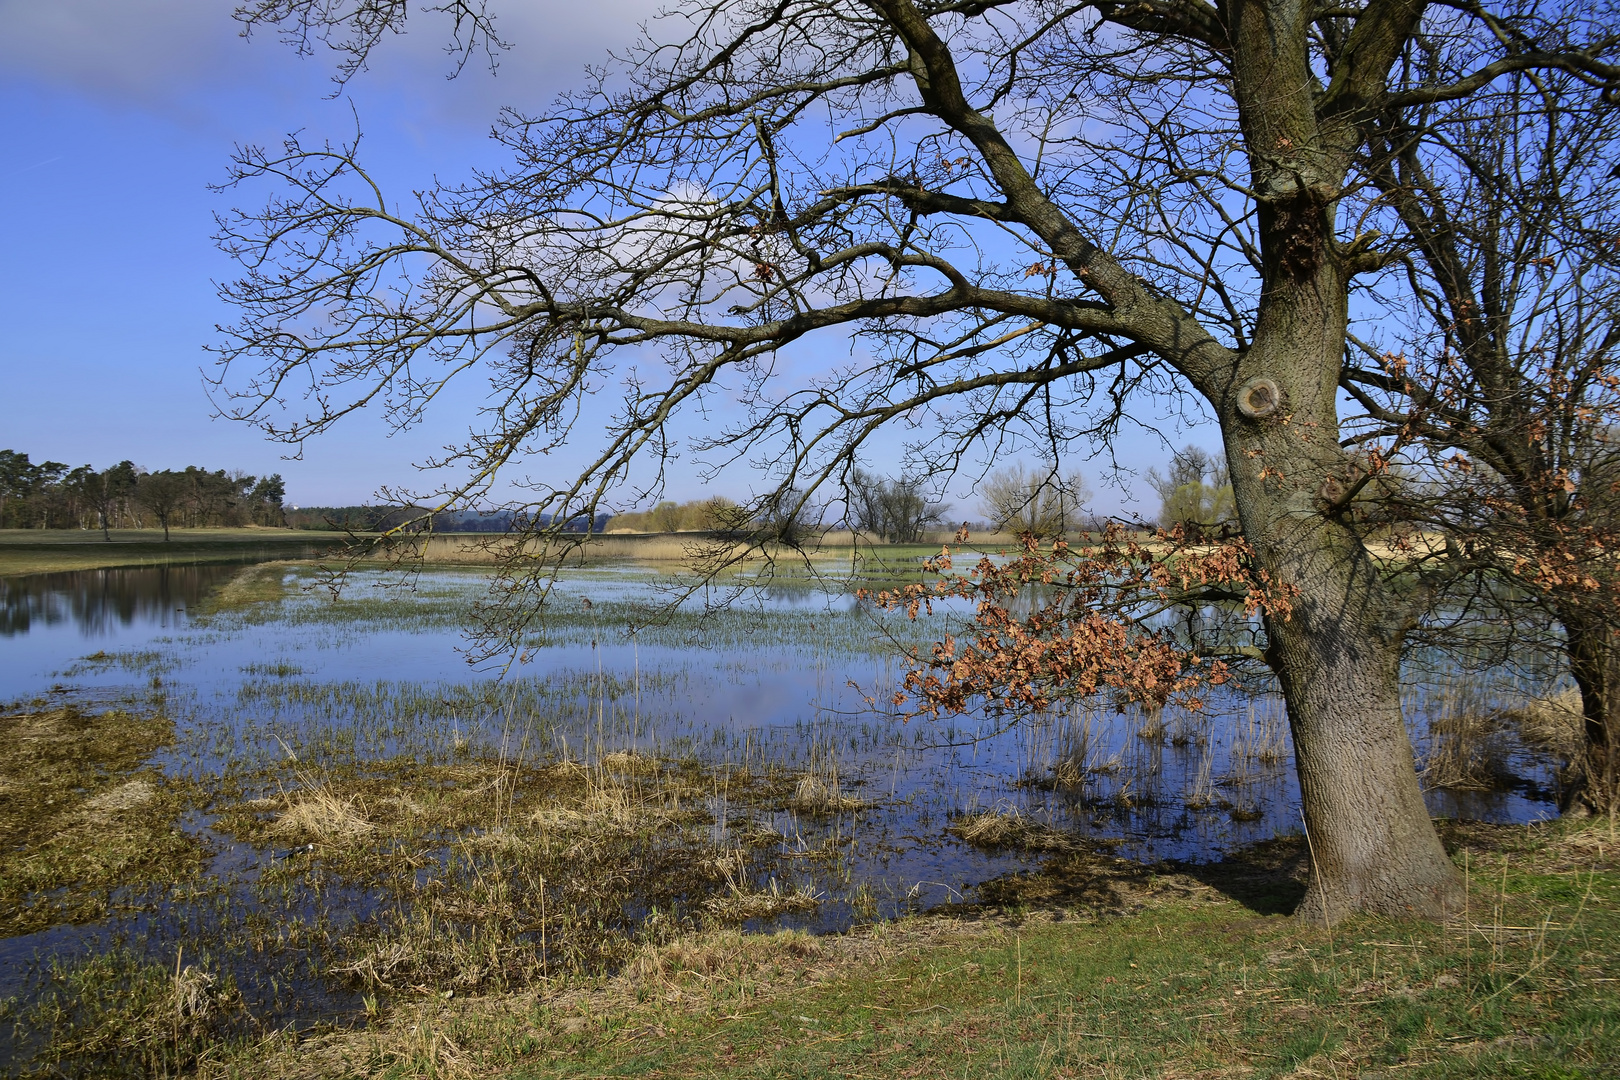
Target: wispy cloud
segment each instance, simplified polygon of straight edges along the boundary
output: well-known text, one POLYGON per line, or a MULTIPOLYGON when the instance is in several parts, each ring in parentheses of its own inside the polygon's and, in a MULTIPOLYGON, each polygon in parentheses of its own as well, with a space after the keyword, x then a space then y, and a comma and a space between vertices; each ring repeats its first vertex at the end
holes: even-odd
POLYGON ((3 178, 8 179, 24 174, 53 163, 62 159, 62 155, 56 155, 51 157, 5 174, 3 178))

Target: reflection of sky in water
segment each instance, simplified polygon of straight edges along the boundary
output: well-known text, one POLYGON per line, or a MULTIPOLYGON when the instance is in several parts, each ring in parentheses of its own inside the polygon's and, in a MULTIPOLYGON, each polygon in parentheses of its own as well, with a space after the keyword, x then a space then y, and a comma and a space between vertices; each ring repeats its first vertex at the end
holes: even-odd
MULTIPOLYGON (((998 733, 973 720, 898 722, 865 706, 865 693, 882 701, 905 672, 876 623, 847 594, 781 587, 742 598, 736 609, 700 621, 701 597, 668 624, 625 636, 625 622, 655 598, 657 575, 631 568, 571 570, 553 600, 557 612, 527 664, 469 666, 463 627, 486 579, 473 572, 429 572, 405 593, 380 574, 359 573, 337 606, 301 572, 287 571, 288 600, 208 617, 205 598, 239 570, 215 565, 52 575, 0 581, 0 701, 62 699, 166 709, 180 736, 160 760, 171 771, 205 776, 294 750, 306 767, 404 754, 445 761, 461 740, 546 756, 564 753, 585 759, 628 747, 796 772, 835 764, 844 787, 868 802, 868 808, 825 818, 725 806, 717 792, 711 807, 722 820, 748 812, 784 839, 760 871, 807 884, 825 899, 813 915, 784 917, 781 923, 833 931, 856 920, 855 890, 866 890, 883 918, 957 898, 994 876, 1039 865, 1040 855, 979 852, 945 832, 952 817, 977 808, 1011 807, 1072 834, 1115 842, 1128 857, 1201 859, 1299 826, 1298 796, 1280 701, 1224 697, 1204 719, 1167 711, 1161 738, 1142 738, 1147 716, 1097 709, 1032 718, 998 733), (1083 781, 1069 787, 1020 783, 1068 761, 1083 781), (795 856, 832 840, 840 856, 833 866, 795 856)), ((115 918, 0 941, 0 996, 17 993, 44 958, 94 951, 131 927, 115 918)), ((1550 816, 1553 807, 1519 790, 1429 795, 1431 810, 1495 821, 1550 816)), ((253 904, 243 885, 275 856, 209 832, 206 817, 192 814, 186 826, 209 836, 216 873, 238 903, 253 904)), ((358 993, 305 978, 277 1022, 357 1013, 358 993)), ((179 906, 133 917, 153 956, 189 938, 190 919, 207 916, 179 906)), ((229 962, 241 986, 273 1012, 282 991, 266 992, 262 962, 243 956, 229 962)), ((370 898, 341 890, 321 895, 322 916, 365 918, 370 898)), ((894 618, 887 631, 927 644, 944 623, 894 618)), ((1520 756, 1513 763, 1521 774, 1546 784, 1549 770, 1520 756)))
MULTIPOLYGON (((141 692, 158 675, 170 711, 194 732, 210 732, 211 753, 189 749, 195 767, 217 767, 224 753, 273 752, 280 742, 336 744, 345 727, 377 726, 378 711, 403 710, 401 685, 416 697, 466 696, 469 684, 509 698, 512 682, 544 688, 528 698, 551 751, 600 751, 632 744, 728 761, 746 753, 796 769, 829 759, 878 806, 855 823, 883 849, 881 873, 964 886, 1018 862, 984 855, 944 838, 948 817, 969 809, 1011 804, 1067 830, 1126 842, 1123 852, 1144 857, 1209 858, 1226 848, 1298 827, 1297 793, 1280 701, 1221 698, 1205 720, 1167 712, 1163 739, 1140 738, 1143 716, 1103 709, 1042 718, 985 738, 975 720, 901 723, 867 709, 862 692, 884 699, 904 670, 885 650, 878 627, 848 596, 812 589, 776 588, 738 598, 733 609, 699 622, 700 595, 672 625, 625 635, 625 620, 657 599, 658 576, 642 568, 571 570, 551 602, 561 617, 543 631, 545 644, 505 677, 497 664, 468 666, 461 626, 485 579, 473 572, 429 572, 404 592, 380 574, 358 574, 337 610, 322 591, 293 589, 281 608, 192 620, 187 614, 237 568, 210 566, 50 575, 4 582, 7 638, 0 668, 0 699, 26 700, 62 683, 98 698, 141 692), (1054 789, 1017 783, 1066 757, 1086 771, 1083 784, 1054 789), (606 699, 596 678, 634 687, 638 671, 643 691, 606 699), (333 688, 369 687, 370 705, 356 706, 333 688), (1190 810, 1186 793, 1201 787, 1212 805, 1190 810), (83 662, 97 652, 114 661, 83 662)), ((444 745, 451 736, 497 740, 512 720, 486 702, 353 743, 380 753, 444 745)), ((1430 796, 1431 810, 1496 820, 1522 820, 1551 812, 1524 789, 1430 796)), ((887 627, 928 641, 942 624, 907 625, 896 617, 887 627)), ((1518 760, 1519 771, 1545 783, 1534 762, 1518 760)))

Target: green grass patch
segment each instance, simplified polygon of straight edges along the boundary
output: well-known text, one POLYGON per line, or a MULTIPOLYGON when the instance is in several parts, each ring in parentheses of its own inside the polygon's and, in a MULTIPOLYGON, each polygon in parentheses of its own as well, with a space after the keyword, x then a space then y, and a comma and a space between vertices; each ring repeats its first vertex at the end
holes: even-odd
POLYGON ((109 541, 98 531, 74 530, 0 530, 0 577, 114 567, 151 566, 186 563, 311 556, 339 545, 341 539, 302 531, 259 528, 232 529, 174 529, 166 543, 162 530, 112 530, 109 541))
POLYGON ((232 1063, 243 1076, 782 1077, 1108 1077, 1457 1076, 1592 1077, 1613 1075, 1620 1056, 1620 993, 1611 973, 1620 969, 1620 878, 1612 859, 1615 838, 1607 825, 1449 830, 1472 881, 1470 908, 1444 925, 1360 918, 1328 930, 1250 906, 1261 879, 1298 877, 1297 842, 1281 841, 1223 866, 1168 873, 1092 859, 1090 885, 1073 855, 1052 882, 1022 890, 1023 905, 982 907, 880 925, 829 938, 709 931, 644 946, 612 978, 553 980, 531 994, 462 999, 437 995, 384 1002, 368 1029, 265 1050, 232 1063), (1550 882, 1569 882, 1573 891, 1547 890, 1550 882))

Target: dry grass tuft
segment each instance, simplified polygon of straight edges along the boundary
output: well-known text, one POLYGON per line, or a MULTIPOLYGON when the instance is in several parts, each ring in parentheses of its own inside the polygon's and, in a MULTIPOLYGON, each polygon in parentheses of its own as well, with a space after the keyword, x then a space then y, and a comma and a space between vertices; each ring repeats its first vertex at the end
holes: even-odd
POLYGON ((529 815, 529 822, 540 829, 568 833, 607 834, 625 834, 659 830, 693 817, 693 812, 682 809, 678 792, 656 792, 637 796, 629 788, 619 785, 594 785, 573 805, 554 803, 542 807, 529 815))
POLYGON ((658 773, 661 767, 657 759, 632 751, 615 751, 602 756, 599 763, 603 770, 620 775, 650 775, 658 773))
POLYGON ((1073 839, 1048 825, 1031 820, 1015 807, 1005 807, 962 816, 950 824, 946 830, 973 846, 985 849, 1014 848, 1035 851, 1073 851, 1079 848, 1073 839))
POLYGON ((765 890, 751 890, 737 882, 733 882, 730 894, 712 897, 704 901, 703 908, 711 917, 724 921, 738 922, 775 917, 786 913, 801 913, 813 911, 819 906, 820 897, 801 884, 790 890, 784 889, 774 877, 765 890))
POLYGON ((1584 750, 1584 717, 1580 693, 1577 689, 1571 688, 1551 696, 1531 699, 1520 708, 1505 711, 1502 717, 1515 727, 1522 742, 1528 747, 1568 760, 1575 760, 1584 750))
POLYGON ((133 780, 87 800, 85 810, 101 814, 116 813, 140 808, 152 802, 157 793, 153 785, 146 780, 133 780))
POLYGON ((1430 722, 1429 747, 1422 774, 1425 787, 1458 790, 1493 790, 1508 773, 1508 730, 1500 713, 1482 709, 1464 709, 1435 716, 1430 722))
POLYGON ((828 779, 812 771, 802 776, 797 783, 789 804, 793 809, 810 814, 826 814, 857 810, 867 805, 863 800, 842 794, 835 772, 828 779))
POLYGON ((1197 811, 1211 808, 1217 803, 1218 797, 1212 774, 1212 754, 1206 753, 1200 757, 1199 771, 1184 796, 1184 804, 1187 809, 1197 811))
POLYGON ((323 783, 306 779, 302 791, 285 799, 286 808, 279 816, 270 831, 279 835, 300 837, 318 841, 352 840, 373 833, 373 825, 355 808, 353 803, 339 796, 323 783))
POLYGON ((752 972, 786 958, 800 960, 821 957, 823 950, 821 941, 802 930, 787 930, 769 934, 746 934, 736 928, 726 928, 682 938, 668 944, 644 946, 623 968, 617 980, 622 987, 633 988, 651 983, 670 984, 684 981, 683 977, 692 976, 705 981, 732 978, 752 972))
POLYGON ((1162 743, 1166 739, 1169 732, 1169 727, 1164 716, 1163 708, 1142 711, 1136 733, 1138 738, 1154 743, 1162 743))
POLYGON ((1057 762, 1052 768, 1050 776, 1052 784, 1056 786, 1069 787, 1079 786, 1084 783, 1088 775, 1084 762, 1071 757, 1065 757, 1057 762))
POLYGON ((723 921, 744 921, 774 917, 788 913, 814 911, 819 905, 820 897, 802 885, 786 891, 775 878, 770 879, 767 889, 759 890, 752 885, 745 868, 745 854, 739 849, 711 862, 709 866, 727 881, 728 893, 704 900, 703 908, 711 917, 723 921))

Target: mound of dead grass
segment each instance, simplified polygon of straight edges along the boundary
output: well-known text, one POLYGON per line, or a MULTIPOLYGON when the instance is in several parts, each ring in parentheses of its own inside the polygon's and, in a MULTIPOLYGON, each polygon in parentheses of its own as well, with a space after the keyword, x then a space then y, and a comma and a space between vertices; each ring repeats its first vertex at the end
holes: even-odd
POLYGON ((352 840, 371 834, 375 828, 355 807, 353 803, 324 788, 308 788, 288 798, 287 808, 280 813, 272 827, 272 833, 285 837, 318 841, 352 840))
POLYGON ((1513 724, 1525 745, 1568 761, 1577 758, 1584 748, 1584 717, 1580 692, 1571 688, 1549 696, 1531 699, 1521 707, 1504 713, 1504 717, 1513 724))
POLYGON ((807 772, 797 781, 788 805, 799 812, 814 815, 830 814, 861 809, 868 805, 864 800, 843 794, 835 774, 829 778, 814 772, 807 772))
POLYGON ((1050 826, 1031 819, 1015 807, 999 807, 990 810, 964 815, 956 819, 947 827, 947 831, 973 846, 990 850, 1010 848, 1031 851, 1075 851, 1080 847, 1074 839, 1050 826))

